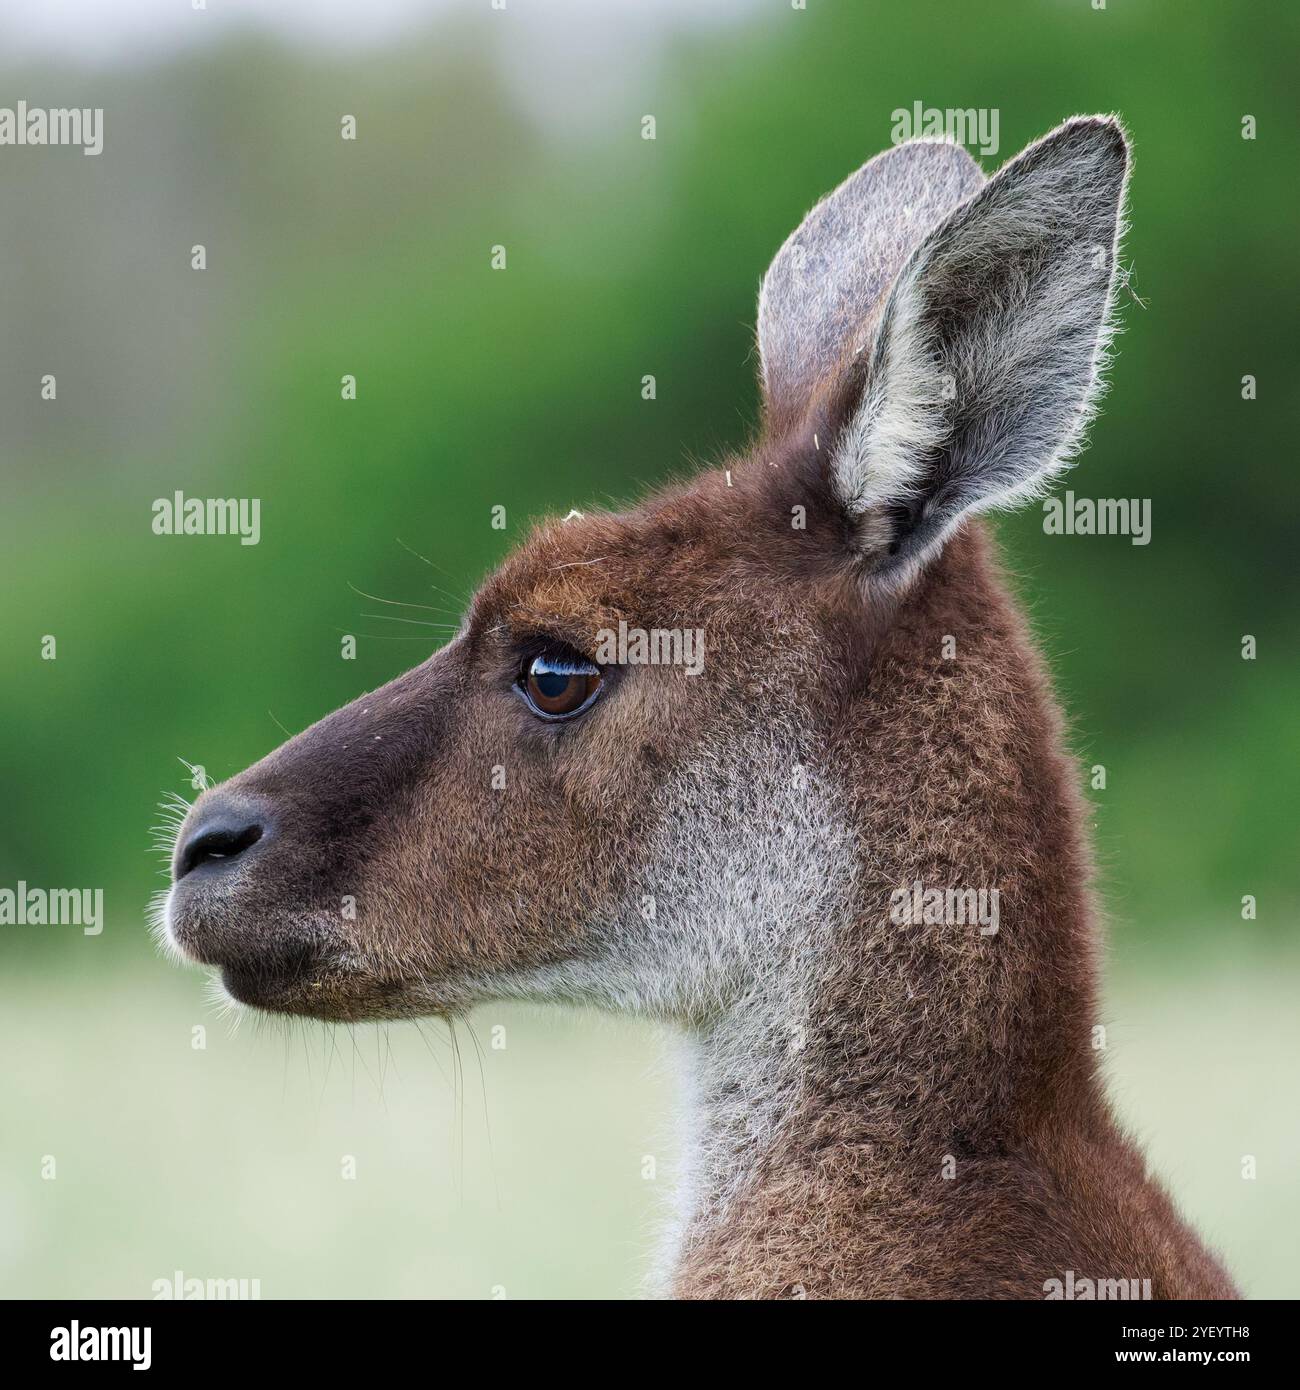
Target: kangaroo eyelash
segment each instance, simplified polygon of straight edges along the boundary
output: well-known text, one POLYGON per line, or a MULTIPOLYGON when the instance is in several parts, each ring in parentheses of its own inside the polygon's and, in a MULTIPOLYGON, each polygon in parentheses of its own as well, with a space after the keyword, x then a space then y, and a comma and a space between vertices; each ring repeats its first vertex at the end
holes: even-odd
POLYGON ((540 674, 543 669, 548 674, 572 676, 591 674, 597 670, 595 664, 582 657, 554 656, 543 652, 532 659, 529 665, 534 671, 540 674))
POLYGON ((579 670, 598 669, 598 663, 570 642, 542 633, 529 634, 517 647, 515 653, 518 669, 525 670, 533 660, 543 659, 559 670, 562 663, 575 667, 579 670))

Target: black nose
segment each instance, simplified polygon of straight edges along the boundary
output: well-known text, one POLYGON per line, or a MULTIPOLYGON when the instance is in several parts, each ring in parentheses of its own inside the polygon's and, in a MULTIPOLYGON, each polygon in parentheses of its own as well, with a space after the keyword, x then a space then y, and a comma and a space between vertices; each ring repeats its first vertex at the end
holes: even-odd
POLYGON ((267 832, 266 819, 233 801, 224 801, 219 792, 187 833, 176 855, 174 877, 178 881, 202 865, 212 863, 219 867, 232 862, 264 838, 267 832))

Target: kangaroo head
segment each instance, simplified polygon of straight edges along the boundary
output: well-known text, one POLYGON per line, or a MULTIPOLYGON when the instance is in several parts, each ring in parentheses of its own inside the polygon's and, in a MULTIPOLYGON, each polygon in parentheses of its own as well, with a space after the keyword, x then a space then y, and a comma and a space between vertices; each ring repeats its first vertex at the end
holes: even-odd
POLYGON ((1070 460, 1095 401, 1113 294, 1128 147, 1114 120, 1083 117, 1064 124, 988 179, 958 146, 916 141, 878 155, 817 206, 781 249, 762 283, 758 327, 765 423, 753 451, 623 513, 577 516, 541 525, 476 594, 456 639, 413 670, 325 718, 194 804, 176 841, 164 936, 188 958, 218 967, 235 998, 269 1009, 344 1020, 453 1011, 493 996, 555 997, 699 1022, 759 987, 844 913, 873 851, 871 824, 851 808, 876 783, 900 822, 910 809, 886 793, 897 768, 859 749, 851 776, 842 754, 845 723, 862 702, 907 698, 883 658, 973 514, 1030 497, 1070 460))

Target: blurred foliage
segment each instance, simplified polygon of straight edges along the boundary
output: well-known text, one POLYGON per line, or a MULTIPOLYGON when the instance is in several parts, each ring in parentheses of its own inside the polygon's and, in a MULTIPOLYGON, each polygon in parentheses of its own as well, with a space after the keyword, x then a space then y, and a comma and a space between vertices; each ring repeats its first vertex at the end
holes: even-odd
POLYGON ((1001 522, 1006 551, 1058 676, 1082 763, 1107 766, 1108 789, 1092 794, 1104 888, 1120 953, 1152 963, 1217 945, 1270 971, 1294 937, 1296 608, 1294 422, 1300 381, 1292 322, 1297 295, 1296 7, 1024 0, 975 5, 811 3, 802 13, 772 0, 745 24, 673 34, 656 62, 631 62, 615 96, 563 131, 537 123, 511 80, 511 30, 463 15, 387 51, 346 58, 245 36, 132 68, 0 72, 31 105, 103 105, 108 115, 105 153, 0 151, 3 464, 0 724, 0 883, 105 886, 109 926, 101 938, 8 930, 5 958, 54 991, 113 962, 146 994, 163 977, 141 926, 145 900, 162 882, 146 834, 163 790, 188 790, 181 757, 225 778, 313 719, 421 659, 446 634, 384 619, 363 593, 446 608, 429 619, 455 625, 466 596, 538 513, 618 499, 746 441, 758 417, 751 348, 755 287, 768 259, 811 203, 889 141, 892 109, 913 104, 998 108, 1002 161, 1069 113, 1116 110, 1137 148, 1127 255, 1134 279, 1107 407, 1068 486, 1089 497, 1151 497, 1154 540, 1045 537, 1037 510, 1001 522), (262 498, 262 544, 155 538, 149 504, 175 492, 262 498), (362 634, 356 662, 339 660, 342 633, 362 634), (37 398, 43 372, 58 374, 57 403, 37 398), (339 139, 341 113, 358 115, 357 142, 339 139), (1243 893, 1259 897, 1259 921, 1241 923, 1243 893), (509 531, 489 529, 492 505, 508 507, 509 531), (189 269, 191 244, 207 246, 208 270, 189 269), (356 374, 358 400, 339 400, 342 374, 356 374), (1240 659, 1242 634, 1258 637, 1259 660, 1240 659), (45 633, 58 637, 58 660, 38 659, 45 633), (657 140, 639 138, 644 113, 657 115, 657 140), (640 399, 643 374, 657 376, 657 401, 640 399), (508 248, 505 274, 488 265, 496 243, 508 248), (1259 399, 1241 400, 1243 375, 1257 376, 1259 399), (1257 117, 1258 139, 1241 139, 1243 115, 1257 117))

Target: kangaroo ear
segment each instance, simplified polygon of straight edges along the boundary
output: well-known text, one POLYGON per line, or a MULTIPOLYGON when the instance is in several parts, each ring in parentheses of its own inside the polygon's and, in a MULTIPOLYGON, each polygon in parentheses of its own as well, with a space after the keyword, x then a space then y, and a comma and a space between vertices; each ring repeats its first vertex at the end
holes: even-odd
POLYGON ((1077 451, 1101 390, 1099 375, 1109 340, 1129 148, 1119 123, 1108 117, 1074 118, 1023 152, 936 227, 913 251, 892 284, 868 350, 847 362, 836 385, 830 460, 830 484, 853 525, 857 548, 882 571, 909 566, 937 548, 964 515, 1025 500, 1045 487, 1077 451))
POLYGON ((980 167, 959 145, 918 139, 876 155, 816 205, 777 253, 761 285, 758 309, 758 340, 767 428, 782 432, 802 421, 817 390, 833 380, 844 358, 869 343, 884 295, 914 248, 951 212, 986 182, 980 167))

